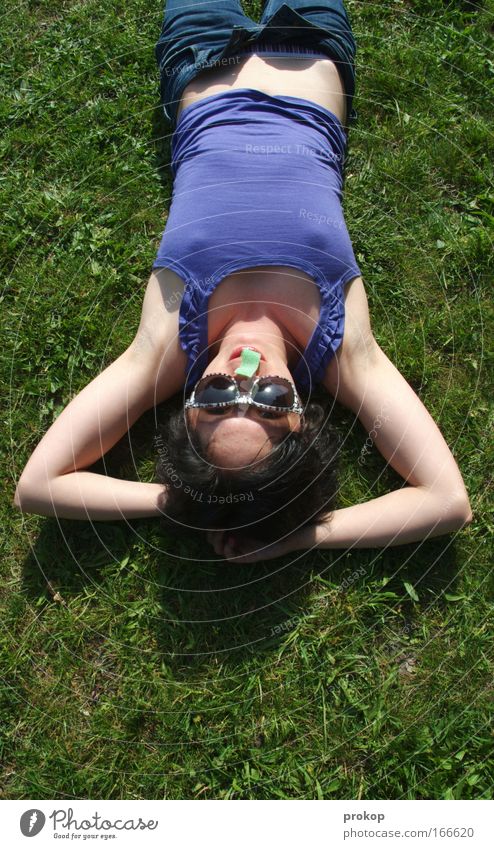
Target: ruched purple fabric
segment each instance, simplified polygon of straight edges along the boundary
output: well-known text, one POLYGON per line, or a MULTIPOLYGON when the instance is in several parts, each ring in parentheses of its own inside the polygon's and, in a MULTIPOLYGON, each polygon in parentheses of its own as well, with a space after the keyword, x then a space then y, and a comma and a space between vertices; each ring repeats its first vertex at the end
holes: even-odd
POLYGON ((153 268, 169 267, 184 280, 185 290, 180 309, 179 326, 181 344, 188 356, 187 389, 197 381, 208 364, 208 301, 211 293, 224 277, 236 271, 259 266, 289 266, 306 272, 317 284, 320 294, 320 318, 292 376, 300 389, 308 390, 322 379, 327 364, 342 342, 344 323, 343 285, 360 274, 342 212, 343 163, 346 152, 346 135, 336 115, 311 101, 296 97, 272 96, 253 89, 235 89, 205 98, 182 111, 172 141, 173 196, 168 219, 153 268))

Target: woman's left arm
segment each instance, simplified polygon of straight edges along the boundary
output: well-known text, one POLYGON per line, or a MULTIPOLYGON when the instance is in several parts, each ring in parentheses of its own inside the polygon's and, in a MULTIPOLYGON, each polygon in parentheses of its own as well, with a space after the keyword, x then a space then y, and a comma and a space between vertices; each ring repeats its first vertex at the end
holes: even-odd
POLYGON ((275 544, 266 546, 230 540, 227 534, 220 539, 210 536, 216 551, 235 562, 254 562, 270 559, 295 551, 330 548, 338 549, 383 547, 414 542, 455 531, 470 523, 472 516, 468 496, 457 464, 437 426, 413 390, 373 339, 367 338, 360 347, 361 351, 346 361, 343 356, 338 363, 338 377, 331 381, 333 394, 346 406, 356 413, 381 454, 401 476, 407 485, 377 498, 334 511, 328 520, 302 528, 275 544))
POLYGON ((302 528, 274 545, 255 549, 245 547, 241 549, 227 538, 211 538, 217 552, 236 561, 251 562, 273 558, 294 551, 315 548, 350 548, 381 547, 409 543, 455 531, 470 523, 472 516, 468 497, 461 474, 454 458, 437 426, 411 387, 379 346, 372 334, 364 286, 361 278, 356 278, 347 286, 345 305, 347 319, 343 343, 327 370, 324 381, 325 387, 337 400, 356 414, 369 434, 372 442, 391 466, 401 475, 406 485, 381 497, 334 511, 328 520, 302 528))
POLYGON ((436 424, 413 390, 372 337, 368 336, 350 358, 340 360, 338 385, 334 393, 339 401, 356 413, 377 449, 408 485, 373 500, 335 511, 330 521, 312 528, 313 543, 318 547, 378 547, 408 543, 455 531, 468 524, 472 517, 469 501, 462 477, 455 460, 436 424))

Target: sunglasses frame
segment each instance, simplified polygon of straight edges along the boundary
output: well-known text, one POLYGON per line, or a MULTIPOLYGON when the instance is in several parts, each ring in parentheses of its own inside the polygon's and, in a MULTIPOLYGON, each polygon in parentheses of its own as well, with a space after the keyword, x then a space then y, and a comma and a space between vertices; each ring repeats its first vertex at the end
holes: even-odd
POLYGON ((235 377, 226 373, 213 373, 201 378, 195 385, 189 398, 185 402, 185 409, 197 408, 208 409, 237 406, 245 404, 252 405, 262 409, 273 410, 278 412, 303 414, 303 409, 296 388, 292 381, 276 375, 260 376, 254 378, 250 387, 247 391, 241 389, 235 377), (252 396, 253 391, 260 381, 269 380, 269 378, 283 381, 285 383, 290 385, 294 394, 294 402, 290 408, 264 404, 255 400, 252 396), (237 394, 233 400, 224 402, 217 402, 205 404, 195 401, 195 392, 201 381, 210 378, 220 376, 228 378, 236 388, 237 394))

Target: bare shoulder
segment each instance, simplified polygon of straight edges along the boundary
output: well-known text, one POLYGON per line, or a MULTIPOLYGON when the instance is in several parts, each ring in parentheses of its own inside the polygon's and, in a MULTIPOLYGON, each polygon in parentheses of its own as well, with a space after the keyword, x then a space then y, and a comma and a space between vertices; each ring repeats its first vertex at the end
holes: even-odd
POLYGON ((373 334, 370 319, 367 297, 362 277, 356 276, 345 286, 345 323, 343 339, 339 349, 328 365, 323 382, 326 389, 335 397, 344 396, 345 385, 348 381, 352 381, 354 373, 372 365, 377 355, 379 348, 373 334))

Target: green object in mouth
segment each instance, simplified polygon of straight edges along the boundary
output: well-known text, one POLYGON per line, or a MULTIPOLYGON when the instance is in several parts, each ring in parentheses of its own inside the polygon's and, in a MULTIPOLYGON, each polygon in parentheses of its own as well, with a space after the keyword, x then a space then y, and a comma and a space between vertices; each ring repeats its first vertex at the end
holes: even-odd
POLYGON ((248 378, 252 378, 256 373, 259 367, 261 357, 259 353, 249 348, 243 348, 241 352, 241 365, 235 369, 235 374, 248 378))

